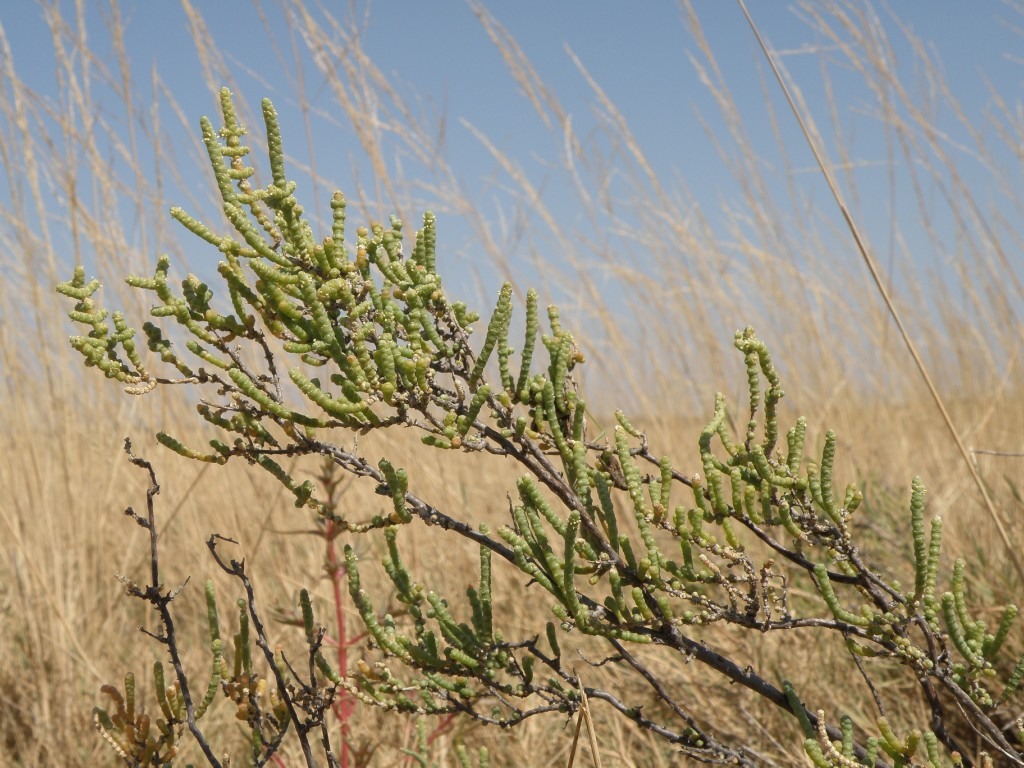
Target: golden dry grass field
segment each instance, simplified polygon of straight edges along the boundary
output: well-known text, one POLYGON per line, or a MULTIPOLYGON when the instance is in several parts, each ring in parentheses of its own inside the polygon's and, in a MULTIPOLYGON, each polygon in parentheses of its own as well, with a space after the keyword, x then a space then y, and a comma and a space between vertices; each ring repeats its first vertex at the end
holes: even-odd
MULTIPOLYGON (((97 766, 118 764, 90 718, 102 684, 118 682, 129 667, 142 678, 162 651, 134 628, 153 627, 154 615, 125 596, 118 574, 144 579, 148 556, 145 534, 121 514, 126 505, 144 505, 146 479, 123 456, 124 437, 156 465, 162 487, 158 502, 165 578, 192 581, 176 604, 189 664, 205 665, 201 582, 217 580, 222 606, 231 606, 238 586, 219 578, 203 544, 211 531, 238 538, 268 616, 290 615, 300 586, 311 588, 321 617, 333 610, 321 541, 305 533, 314 523, 270 479, 241 466, 196 465, 157 446, 151 436, 160 428, 200 442, 204 432, 185 393, 168 387, 134 398, 83 365, 65 341, 73 329, 53 288, 87 252, 105 285, 104 301, 141 321, 148 307, 117 278, 151 270, 171 206, 146 157, 166 133, 193 138, 198 115, 182 115, 178 125, 147 123, 150 105, 139 104, 133 80, 161 74, 83 68, 89 45, 75 14, 50 17, 63 89, 55 103, 32 92, 1 39, 0 151, 11 202, 0 211, 0 357, 4 371, 0 410, 0 764, 23 766, 97 766), (134 134, 118 141, 118 172, 81 120, 93 110, 89 77, 105 82, 138 118, 134 134), (131 200, 110 213, 103 200, 131 200)), ((921 475, 928 489, 928 510, 946 521, 946 557, 962 555, 972 563, 970 594, 992 608, 1019 600, 1020 583, 972 478, 828 197, 819 193, 802 219, 782 215, 764 174, 787 173, 784 157, 758 157, 727 87, 715 76, 717 51, 704 44, 698 9, 683 5, 699 67, 730 131, 726 150, 744 191, 734 226, 721 228, 650 168, 629 124, 594 83, 593 100, 621 175, 632 182, 630 233, 646 261, 642 270, 599 236, 613 203, 588 197, 595 232, 586 240, 565 234, 509 157, 490 145, 512 188, 535 218, 537 249, 558 248, 561 260, 540 289, 581 299, 562 313, 589 358, 582 381, 603 414, 621 407, 684 472, 699 469, 696 439, 721 389, 740 415, 745 391, 741 357, 731 348, 732 330, 750 324, 765 338, 783 374, 785 424, 804 414, 811 424, 809 444, 819 447, 827 427, 839 434, 838 477, 864 487, 863 544, 871 558, 911 578, 907 504, 911 476, 921 475), (602 300, 609 280, 628 318, 602 300)), ((840 42, 844 65, 878 94, 875 115, 919 183, 940 192, 949 206, 933 243, 952 266, 934 273, 901 251, 887 267, 899 309, 966 446, 996 452, 972 454, 1017 549, 1024 552, 1024 407, 1021 227, 985 207, 989 195, 1019 192, 1018 172, 991 161, 989 189, 971 189, 957 169, 962 156, 937 137, 920 96, 887 65, 891 52, 862 3, 807 3, 803 11, 824 39, 840 42)), ((429 145, 434 127, 407 110, 369 51, 306 13, 300 0, 286 0, 296 44, 316 51, 331 81, 335 119, 360 124, 359 105, 371 96, 392 108, 388 137, 412 151, 429 145)), ((428 450, 399 434, 361 446, 407 467, 420 496, 473 522, 503 520, 515 474, 490 460, 428 450)), ((767 766, 805 766, 797 724, 694 666, 654 653, 648 663, 704 711, 734 713, 716 724, 724 735, 749 745, 767 766)), ((868 725, 877 714, 843 647, 804 647, 817 640, 793 632, 780 639, 739 635, 725 639, 734 657, 775 679, 794 657, 813 651, 818 662, 790 673, 799 690, 868 725)), ((565 765, 572 740, 572 723, 555 715, 524 723, 518 734, 458 724, 432 742, 432 761, 450 766, 455 741, 491 749, 492 765, 565 765)), ((441 590, 462 591, 475 574, 477 553, 433 530, 413 527, 402 534, 410 566, 441 590)), ((499 46, 515 83, 553 123, 554 146, 573 146, 573 125, 496 19, 480 6, 481 31, 499 46)), ((594 706, 603 765, 681 765, 670 750, 594 706)), ((1024 129, 1011 104, 985 115, 965 113, 951 94, 935 86, 928 94, 967 128, 992 120, 1003 146, 991 147, 991 135, 963 152, 984 159, 1009 151, 1021 163, 1024 129)), ((398 765, 415 737, 411 723, 361 707, 352 724, 373 765, 398 765)), ((524 292, 523 277, 505 262, 501 238, 454 182, 431 189, 435 208, 477 219, 481 251, 524 292)), ((508 572, 510 584, 495 596, 509 627, 537 627, 547 614, 508 572)), ((211 72, 211 92, 232 79, 199 7, 187 2, 197 52, 211 72)), ((580 191, 598 188, 604 168, 588 164, 582 151, 550 159, 558 173, 577 179, 580 191)), ((380 178, 386 205, 410 216, 410 178, 380 178)), ((342 506, 363 512, 389 503, 355 481, 343 489, 342 506)), ((381 125, 363 125, 362 149, 371 156, 388 152, 381 125)), ((921 715, 920 695, 908 688, 904 710, 889 713, 896 722, 921 715)), ((941 84, 942 73, 923 44, 914 65, 941 84)), ((276 621, 270 629, 280 644, 301 643, 297 629, 276 621)), ((613 668, 589 671, 610 685, 639 685, 613 668)), ((367 588, 387 596, 386 580, 367 565, 367 588)), ((368 563, 383 545, 370 537, 355 544, 368 563)), ((818 128, 842 154, 843 135, 827 121, 818 128)), ((352 205, 352 218, 378 210, 374 199, 352 205)), ((435 157, 438 178, 455 172, 435 157)), ((484 312, 492 299, 466 299, 484 312)), ((1009 645, 1024 650, 1019 627, 1009 645)), ((1002 207, 1020 212, 1024 198, 1002 207)))

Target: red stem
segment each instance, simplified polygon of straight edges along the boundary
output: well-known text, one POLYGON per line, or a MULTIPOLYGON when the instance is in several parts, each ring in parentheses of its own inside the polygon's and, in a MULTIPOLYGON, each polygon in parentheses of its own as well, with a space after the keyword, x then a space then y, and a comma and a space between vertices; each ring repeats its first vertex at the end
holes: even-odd
POLYGON ((456 713, 452 713, 445 716, 435 728, 431 732, 427 739, 427 745, 431 744, 444 733, 452 728, 457 715, 456 713))
MULTIPOLYGON (((347 638, 342 583, 343 569, 337 555, 335 544, 335 523, 328 519, 324 533, 326 544, 326 569, 332 583, 337 635, 337 661, 340 676, 346 677, 348 668, 347 651, 350 644, 347 638)), ((339 722, 341 731, 341 747, 340 764, 341 768, 349 768, 349 726, 355 703, 348 695, 346 689, 340 688, 334 706, 335 714, 339 722)))

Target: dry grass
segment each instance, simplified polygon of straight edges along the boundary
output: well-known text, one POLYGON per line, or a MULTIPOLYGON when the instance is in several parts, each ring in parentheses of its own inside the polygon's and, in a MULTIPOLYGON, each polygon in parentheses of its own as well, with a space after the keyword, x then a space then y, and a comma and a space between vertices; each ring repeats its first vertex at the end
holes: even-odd
MULTIPOLYGON (((576 193, 589 221, 586 232, 566 232, 515 157, 472 128, 499 168, 512 199, 507 228, 490 223, 438 145, 439 125, 423 118, 362 47, 356 28, 290 0, 284 3, 293 40, 281 39, 278 65, 290 73, 304 121, 337 120, 352 127, 375 172, 370 188, 345 190, 354 201, 350 217, 378 219, 392 210, 414 222, 421 203, 466 220, 493 267, 523 289, 536 272, 512 267, 506 256, 525 234, 539 260, 554 248, 561 260, 544 263, 543 286, 564 304, 566 324, 581 330, 590 364, 585 383, 607 409, 622 404, 680 467, 696 466, 695 436, 719 387, 740 404, 743 381, 738 357, 729 347, 733 327, 753 323, 775 353, 791 401, 784 415, 807 414, 818 441, 828 425, 840 433, 841 477, 863 481, 869 489, 864 532, 872 558, 898 571, 910 552, 901 510, 910 476, 920 473, 930 488, 929 509, 946 519, 950 552, 970 556, 982 578, 972 587, 993 605, 1019 594, 1002 547, 951 441, 827 202, 817 203, 782 139, 768 164, 756 151, 737 105, 703 36, 696 8, 685 6, 695 70, 711 94, 729 135, 713 139, 741 193, 717 216, 683 179, 669 179, 647 159, 624 116, 576 60, 592 91, 599 130, 585 138, 524 54, 483 5, 473 8, 552 140, 550 167, 576 193), (309 108, 299 57, 309 54, 333 96, 330 116, 309 108), (428 185, 398 174, 391 157, 400 150, 430 170, 428 185)), ((0 431, 0 746, 6 765, 114 765, 88 718, 101 684, 116 681, 129 665, 141 673, 159 653, 130 628, 153 620, 123 596, 114 574, 140 574, 146 545, 118 510, 141 502, 145 483, 119 453, 126 433, 158 464, 167 578, 204 577, 214 571, 202 543, 212 530, 239 537, 266 606, 287 611, 300 585, 318 585, 319 609, 330 605, 317 540, 283 533, 309 526, 271 484, 239 467, 205 469, 142 444, 160 426, 188 436, 194 415, 176 391, 133 400, 82 368, 63 341, 69 331, 52 289, 80 261, 106 280, 106 302, 141 318, 141 300, 117 290, 117 276, 147 269, 159 250, 185 261, 164 214, 170 201, 208 210, 209 198, 165 200, 184 163, 200 162, 192 124, 157 71, 151 76, 156 102, 143 104, 126 55, 121 19, 110 13, 115 68, 92 54, 80 15, 61 17, 57 6, 46 4, 62 90, 49 98, 30 90, 1 38, 0 147, 11 202, 0 211, 0 357, 5 372, 0 431), (94 104, 99 91, 120 101, 128 131, 109 125, 94 104), (146 159, 156 145, 168 152, 155 167, 146 159)), ((849 67, 875 99, 870 106, 891 150, 892 173, 919 190, 925 238, 949 267, 931 274, 900 247, 903 223, 892 221, 891 286, 966 444, 985 449, 1022 452, 1021 319, 1020 228, 1003 214, 1024 204, 1004 157, 1024 144, 1013 106, 995 95, 991 131, 957 103, 926 45, 908 36, 929 88, 921 94, 905 85, 879 21, 859 2, 801 5, 808 24, 835 49, 820 61, 826 84, 832 67, 849 67), (954 146, 932 119, 941 110, 967 137, 967 148, 954 146), (969 186, 962 164, 986 168, 988 190, 969 186), (940 227, 924 201, 933 192, 947 201, 940 227), (1004 197, 1004 205, 983 209, 990 190, 1004 197)), ((801 765, 795 724, 677 658, 653 656, 650 665, 685 690, 696 711, 741 713, 722 726, 722 737, 750 745, 768 765, 801 765)), ((474 520, 501 520, 510 472, 417 449, 397 440, 374 447, 409 467, 419 495, 474 520)), ((878 714, 840 647, 819 647, 816 636, 715 638, 771 679, 786 673, 809 699, 822 691, 814 669, 831 664, 845 693, 841 709, 865 726, 878 714), (821 660, 800 679, 785 663, 803 651, 821 660)), ((527 722, 518 739, 478 729, 446 735, 436 744, 435 758, 448 765, 453 737, 491 746, 495 764, 565 764, 573 736, 569 723, 552 718, 527 722)), ((472 577, 476 553, 454 549, 429 530, 405 533, 411 566, 442 589, 459 592, 472 577)), ((652 738, 635 732, 593 706, 605 765, 677 765, 652 738)), ((1006 521, 1021 515, 1022 457, 978 455, 979 466, 1006 521)), ((413 736, 407 725, 361 709, 355 733, 376 751, 374 764, 394 765, 413 736)), ((235 76, 196 6, 183 2, 211 91, 235 76)), ((830 117, 821 139, 842 168, 855 165, 833 102, 809 110, 830 117)), ((501 612, 512 626, 533 627, 538 612, 511 589, 501 612)), ((188 642, 201 650, 198 589, 181 599, 188 642)), ((371 489, 353 486, 343 500, 354 508, 381 503, 371 489)), ((637 683, 613 668, 592 673, 647 697, 637 683)), ((919 714, 917 698, 891 696, 903 706, 895 721, 919 714)), ((773 125, 787 123, 768 97, 763 108, 773 125)), ((320 183, 312 152, 297 163, 320 183)), ((221 583, 222 605, 235 592, 221 583)), ((842 180, 856 194, 853 171, 842 180)))

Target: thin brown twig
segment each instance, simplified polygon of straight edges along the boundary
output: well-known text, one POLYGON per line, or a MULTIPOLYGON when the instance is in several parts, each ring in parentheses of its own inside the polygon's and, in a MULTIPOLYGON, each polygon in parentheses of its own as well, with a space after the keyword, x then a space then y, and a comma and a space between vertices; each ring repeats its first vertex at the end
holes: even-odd
POLYGON ((131 440, 125 437, 124 450, 132 464, 147 471, 150 478, 150 485, 147 491, 147 514, 145 518, 138 515, 129 507, 125 513, 148 531, 150 542, 151 576, 153 584, 146 588, 131 590, 132 594, 150 603, 158 611, 164 630, 161 636, 148 633, 166 646, 184 702, 187 727, 212 768, 220 768, 221 764, 198 725, 194 703, 178 647, 174 621, 169 607, 171 602, 184 586, 165 593, 161 591, 158 546, 159 537, 155 520, 154 497, 161 491, 151 462, 133 454, 131 440))

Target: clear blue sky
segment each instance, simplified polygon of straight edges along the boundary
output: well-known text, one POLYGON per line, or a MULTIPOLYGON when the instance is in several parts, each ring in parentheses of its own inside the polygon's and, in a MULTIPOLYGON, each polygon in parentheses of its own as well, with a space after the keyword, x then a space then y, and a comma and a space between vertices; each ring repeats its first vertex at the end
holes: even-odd
MULTIPOLYGON (((595 130, 594 97, 567 54, 569 46, 626 117, 653 166, 668 186, 680 178, 709 214, 741 200, 707 134, 724 135, 727 131, 688 57, 697 52, 678 4, 667 2, 521 0, 487 5, 529 56, 540 75, 572 115, 575 129, 583 138, 595 130)), ((544 127, 512 81, 499 54, 466 2, 356 2, 357 16, 365 21, 364 48, 407 98, 417 101, 427 113, 447 116, 447 152, 466 188, 493 221, 508 209, 503 177, 492 158, 461 121, 469 121, 522 167, 568 230, 589 228, 564 180, 549 174, 545 161, 558 153, 558 141, 544 127)), ((915 82, 912 58, 898 27, 902 23, 935 49, 945 69, 946 81, 969 114, 981 117, 990 101, 987 81, 1013 105, 1021 100, 1023 38, 1013 26, 1024 26, 1024 15, 997 0, 932 0, 926 3, 900 2, 874 8, 896 47, 896 57, 908 82, 915 82)), ((215 107, 189 32, 186 14, 180 3, 126 0, 118 5, 128 30, 128 51, 136 86, 148 99, 151 71, 156 68, 195 127, 199 114, 213 114, 215 107)), ((240 91, 250 105, 269 95, 284 115, 294 103, 293 73, 283 76, 274 46, 290 59, 291 45, 278 3, 264 3, 269 34, 249 1, 194 2, 219 44, 240 91)), ((729 88, 742 106, 753 145, 770 159, 774 144, 763 112, 764 60, 736 4, 727 0, 697 0, 693 3, 729 88)), ((863 219, 874 239, 884 245, 890 217, 898 205, 913 213, 909 201, 887 199, 884 145, 872 127, 870 97, 856 79, 833 65, 830 71, 841 122, 864 169, 857 174, 863 219)), ((828 123, 820 84, 822 63, 834 58, 791 3, 750 0, 750 9, 773 47, 785 53, 786 67, 803 88, 819 122, 828 123)), ((28 0, 0 2, 0 18, 20 78, 45 97, 53 98, 58 88, 51 36, 39 5, 28 0)), ((319 172, 333 184, 349 189, 354 173, 365 186, 371 174, 349 129, 316 119, 312 134, 319 172)), ((441 242, 456 257, 458 272, 478 271, 489 294, 494 277, 485 266, 471 264, 475 235, 457 216, 442 217, 441 242)), ((116 73, 107 27, 112 8, 107 0, 85 0, 90 49, 116 73)), ((774 85, 769 83, 793 166, 810 169, 812 161, 774 85)), ((337 114, 323 77, 303 53, 306 88, 314 108, 337 114)), ((307 159, 304 128, 299 119, 285 118, 286 143, 298 159, 307 159)), ((981 169, 973 168, 968 157, 964 172, 984 203, 999 192, 981 169)), ((125 121, 116 98, 96 85, 97 104, 112 124, 125 121)), ((821 177, 808 173, 796 177, 808 195, 825 197, 821 177)), ((198 170, 182 170, 193 193, 211 186, 198 170)), ((904 235, 912 248, 925 240, 906 221, 904 235)), ((182 134, 168 108, 161 110, 165 130, 182 134)), ((432 208, 438 205, 425 190, 414 202, 432 208)), ((950 148, 964 133, 950 120, 950 148)), ((65 18, 74 19, 74 3, 60 2, 65 18)), ((415 179, 418 169, 406 159, 405 174, 415 179)), ((328 3, 344 18, 348 3, 328 3)), ((183 148, 194 137, 181 137, 183 148)))

